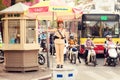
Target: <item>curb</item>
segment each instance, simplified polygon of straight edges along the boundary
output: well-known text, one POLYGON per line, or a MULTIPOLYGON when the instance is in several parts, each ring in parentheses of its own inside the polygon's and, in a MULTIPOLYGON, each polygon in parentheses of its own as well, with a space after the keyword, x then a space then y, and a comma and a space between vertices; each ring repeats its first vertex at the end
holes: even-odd
POLYGON ((31 80, 51 80, 52 76, 51 74, 49 75, 43 76, 39 78, 33 79, 31 80))
POLYGON ((7 79, 0 77, 0 80, 10 80, 8 79, 7 79))

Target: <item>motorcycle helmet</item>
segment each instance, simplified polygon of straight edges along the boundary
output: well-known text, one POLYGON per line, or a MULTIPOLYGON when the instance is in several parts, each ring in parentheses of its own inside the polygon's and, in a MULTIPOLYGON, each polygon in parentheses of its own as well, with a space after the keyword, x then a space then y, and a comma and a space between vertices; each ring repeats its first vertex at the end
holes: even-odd
POLYGON ((112 35, 107 35, 106 38, 112 38, 112 35))
POLYGON ((74 39, 74 35, 72 34, 70 34, 70 39, 74 39))

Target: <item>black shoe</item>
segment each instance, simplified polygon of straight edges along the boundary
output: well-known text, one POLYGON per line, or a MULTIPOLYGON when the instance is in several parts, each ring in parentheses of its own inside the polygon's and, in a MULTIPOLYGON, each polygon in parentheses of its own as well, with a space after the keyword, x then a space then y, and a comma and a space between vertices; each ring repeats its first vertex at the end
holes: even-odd
POLYGON ((107 64, 102 65, 105 66, 107 66, 107 64))
POLYGON ((63 65, 61 65, 61 68, 63 68, 63 65))
POLYGON ((56 56, 54 53, 53 56, 56 56))
POLYGON ((86 65, 88 65, 88 62, 85 62, 86 65))
POLYGON ((80 59, 79 62, 80 63, 81 63, 80 59))
POLYGON ((60 64, 59 66, 58 64, 56 68, 60 68, 60 64))
POLYGON ((98 65, 98 63, 95 64, 98 65))

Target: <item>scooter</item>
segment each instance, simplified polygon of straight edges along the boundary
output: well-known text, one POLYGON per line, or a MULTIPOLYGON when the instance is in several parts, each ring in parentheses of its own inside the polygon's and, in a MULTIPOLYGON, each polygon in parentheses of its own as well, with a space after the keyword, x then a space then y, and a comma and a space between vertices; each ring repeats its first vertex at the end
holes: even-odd
POLYGON ((93 46, 92 45, 88 51, 87 62, 86 64, 88 65, 89 63, 93 63, 95 67, 97 65, 96 54, 96 53, 93 46))
POLYGON ((116 45, 111 44, 110 46, 109 44, 108 55, 109 55, 107 59, 108 66, 114 66, 115 67, 117 63, 118 54, 116 50, 116 45))
POLYGON ((78 59, 78 52, 77 45, 71 45, 71 47, 69 53, 69 59, 71 63, 76 64, 77 59, 77 57, 80 64, 81 62, 79 57, 78 59))

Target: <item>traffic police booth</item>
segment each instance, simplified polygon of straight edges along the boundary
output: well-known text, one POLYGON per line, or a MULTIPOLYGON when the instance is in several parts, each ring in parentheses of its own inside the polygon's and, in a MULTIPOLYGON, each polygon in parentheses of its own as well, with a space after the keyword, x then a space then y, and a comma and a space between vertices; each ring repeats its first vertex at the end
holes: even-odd
POLYGON ((0 12, 0 13, 4 15, 3 19, 2 17, 3 25, 3 40, 4 44, 3 48, 4 52, 5 66, 5 70, 8 71, 23 71, 38 70, 38 52, 39 48, 37 31, 36 30, 38 29, 37 24, 37 20, 35 19, 29 19, 29 18, 24 16, 24 13, 28 8, 29 7, 21 3, 18 3, 5 9, 1 11, 0 12))

